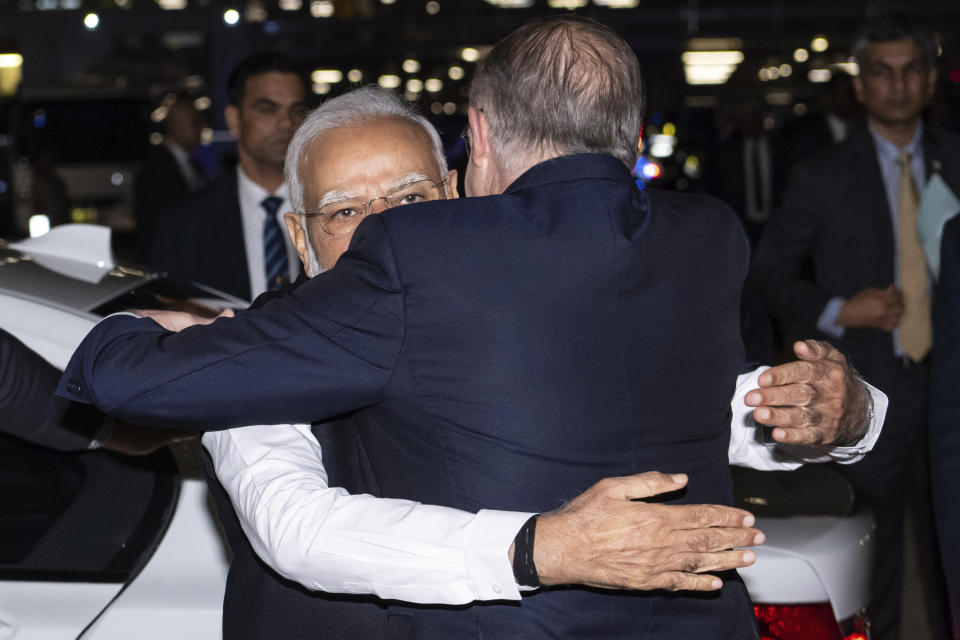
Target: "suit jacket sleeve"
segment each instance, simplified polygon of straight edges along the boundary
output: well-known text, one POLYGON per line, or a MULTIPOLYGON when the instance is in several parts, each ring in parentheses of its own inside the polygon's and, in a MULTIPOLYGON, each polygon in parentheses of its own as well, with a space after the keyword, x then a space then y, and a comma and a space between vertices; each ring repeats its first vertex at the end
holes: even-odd
POLYGON ((324 419, 377 402, 391 374, 401 346, 403 331, 403 292, 383 223, 374 215, 362 224, 337 267, 305 283, 289 294, 238 316, 171 334, 151 320, 124 316, 108 318, 96 326, 78 348, 64 374, 57 392, 68 398, 93 404, 117 417, 144 424, 199 430, 219 429, 257 423, 307 422, 324 419))
POLYGON ((104 415, 91 406, 77 404, 53 395, 60 372, 10 334, 0 331, 0 431, 45 446, 62 451, 83 450, 88 448, 103 423, 104 415))
POLYGON ((800 164, 792 174, 781 208, 771 220, 759 245, 751 271, 751 284, 775 316, 792 320, 808 331, 815 331, 818 317, 832 296, 804 277, 802 271, 813 250, 817 237, 823 207, 820 202, 823 197, 823 187, 808 164, 800 164))

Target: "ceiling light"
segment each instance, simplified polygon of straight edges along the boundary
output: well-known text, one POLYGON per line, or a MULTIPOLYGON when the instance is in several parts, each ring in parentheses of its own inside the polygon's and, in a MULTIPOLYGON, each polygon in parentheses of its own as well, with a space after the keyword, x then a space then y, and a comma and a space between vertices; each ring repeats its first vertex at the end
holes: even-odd
POLYGON ((240 15, 238 11, 234 9, 229 9, 224 12, 223 17, 224 22, 228 25, 232 26, 237 24, 240 19, 240 15))
POLYGON ((333 16, 335 7, 332 1, 328 0, 312 0, 310 7, 311 15, 316 18, 328 18, 333 16))
POLYGON ((363 74, 361 70, 357 69, 351 69, 347 75, 348 80, 352 83, 357 83, 361 82, 363 78, 363 74))
POLYGON ((312 89, 313 93, 320 95, 325 95, 329 93, 332 88, 329 83, 321 82, 313 82, 312 89))
POLYGON ((436 93, 442 90, 443 86, 443 82, 437 78, 429 78, 424 84, 427 91, 431 93, 436 93))
POLYGON ((816 36, 811 42, 810 47, 813 51, 818 52, 822 52, 826 51, 829 47, 829 42, 826 37, 822 36, 816 36))
POLYGON ((818 69, 811 69, 808 73, 808 80, 812 83, 825 83, 830 81, 832 77, 832 72, 826 68, 822 68, 818 69))
POLYGON ((852 59, 848 61, 835 63, 830 66, 835 70, 842 71, 851 76, 858 76, 860 68, 858 63, 852 59))
POLYGON ((687 65, 707 66, 714 65, 737 65, 743 61, 745 55, 740 51, 685 51, 682 55, 682 61, 687 65))
POLYGON ((311 73, 311 78, 314 83, 322 83, 333 84, 341 82, 343 78, 343 74, 340 70, 334 69, 316 69, 311 73))
POLYGON ((17 53, 8 53, 4 54, 0 54, 0 68, 18 68, 22 66, 23 59, 21 55, 17 53))
POLYGON ((559 9, 572 10, 580 8, 587 5, 588 0, 548 0, 548 5, 550 8, 559 9))
POLYGON ((639 0, 593 0, 596 5, 613 9, 634 8, 639 5, 639 0))
POLYGON ((378 85, 387 89, 395 89, 400 86, 401 82, 400 76, 391 74, 383 74, 378 79, 378 85))
POLYGON ((411 74, 416 73, 420 70, 421 66, 419 62, 415 59, 405 59, 402 63, 402 68, 405 73, 411 74))
POLYGON ((157 0, 157 4, 161 9, 168 10, 181 10, 186 8, 187 4, 187 0, 157 0))
POLYGON ((94 30, 98 28, 100 21, 99 16, 95 13, 88 13, 84 18, 83 22, 86 29, 90 30, 94 30))
POLYGON ((419 93, 423 90, 424 86, 422 81, 416 78, 412 78, 407 81, 406 86, 406 91, 409 93, 419 93))
POLYGON ((793 54, 793 58, 796 62, 801 63, 806 62, 809 58, 809 52, 804 48, 797 48, 793 54))
POLYGON ((452 80, 461 80, 464 76, 464 70, 462 67, 455 65, 449 67, 448 72, 448 77, 452 80))
POLYGON ((441 7, 439 3, 434 0, 430 0, 432 1, 427 2, 425 6, 425 11, 430 15, 435 15, 439 13, 441 7))
POLYGON ((279 9, 286 11, 299 11, 302 7, 302 0, 279 0, 279 9))

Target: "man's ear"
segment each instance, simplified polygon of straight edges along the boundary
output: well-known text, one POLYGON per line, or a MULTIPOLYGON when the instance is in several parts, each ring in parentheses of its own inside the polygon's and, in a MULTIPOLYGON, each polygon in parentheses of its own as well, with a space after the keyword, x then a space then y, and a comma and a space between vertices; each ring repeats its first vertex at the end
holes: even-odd
POLYGON ((863 82, 861 76, 853 76, 851 79, 851 83, 853 87, 856 101, 860 104, 864 104, 863 93, 863 82))
POLYGON ((446 175, 446 195, 447 199, 455 199, 459 197, 458 186, 458 173, 456 169, 450 169, 446 175))
POLYGON ((931 100, 934 96, 936 91, 937 73, 937 68, 934 66, 929 70, 928 75, 928 80, 926 96, 927 100, 931 100))
POLYGON ((482 167, 491 162, 491 143, 489 133, 489 124, 485 115, 482 111, 471 106, 468 109, 468 122, 470 130, 471 151, 469 161, 478 167, 482 167))
POLYGON ((239 108, 234 105, 228 105, 224 111, 225 120, 229 130, 235 138, 239 137, 240 123, 240 119, 239 108))
POLYGON ((310 269, 309 252, 307 246, 308 240, 304 229, 301 223, 299 214, 289 212, 284 214, 284 221, 291 241, 297 252, 307 276, 311 277, 318 274, 309 273, 310 269))

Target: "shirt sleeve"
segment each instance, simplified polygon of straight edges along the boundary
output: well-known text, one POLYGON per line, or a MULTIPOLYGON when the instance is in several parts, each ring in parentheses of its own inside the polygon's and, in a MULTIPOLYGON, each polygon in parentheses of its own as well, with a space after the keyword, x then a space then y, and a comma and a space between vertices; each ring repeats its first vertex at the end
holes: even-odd
POLYGON ((230 497, 241 524, 256 553, 278 573, 311 589, 337 593, 367 594, 414 603, 459 605, 479 600, 518 600, 520 596, 508 557, 509 548, 523 523, 533 514, 487 510, 472 514, 454 509, 368 495, 351 495, 341 488, 329 487, 319 444, 307 424, 244 427, 204 434, 203 443, 211 455, 217 476, 230 497))
POLYGON ((760 367, 753 371, 739 376, 731 406, 733 418, 731 426, 731 437, 728 453, 730 464, 761 470, 793 470, 805 464, 834 461, 843 464, 850 464, 858 461, 873 448, 881 432, 888 404, 888 400, 885 394, 862 380, 870 394, 873 405, 867 432, 860 442, 847 447, 815 447, 780 444, 764 437, 763 426, 756 423, 752 416, 753 408, 746 405, 744 399, 746 394, 759 387, 758 378, 768 367, 760 367))
POLYGON ((823 333, 837 339, 842 338, 845 332, 845 327, 837 325, 836 322, 842 307, 846 301, 841 297, 835 297, 830 299, 818 318, 817 327, 823 333))

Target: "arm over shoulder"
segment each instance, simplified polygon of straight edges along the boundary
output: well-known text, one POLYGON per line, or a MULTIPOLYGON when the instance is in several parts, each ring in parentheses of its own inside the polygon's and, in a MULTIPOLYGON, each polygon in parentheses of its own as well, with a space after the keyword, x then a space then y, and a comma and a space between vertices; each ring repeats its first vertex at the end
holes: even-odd
POLYGON ((199 430, 233 427, 253 422, 268 423, 318 420, 376 402, 398 357, 403 331, 403 294, 384 227, 372 216, 358 231, 349 250, 334 269, 312 279, 291 293, 255 310, 175 333, 167 332, 148 319, 110 318, 97 325, 78 348, 64 374, 58 392, 66 398, 94 404, 117 417, 144 424, 199 430))

